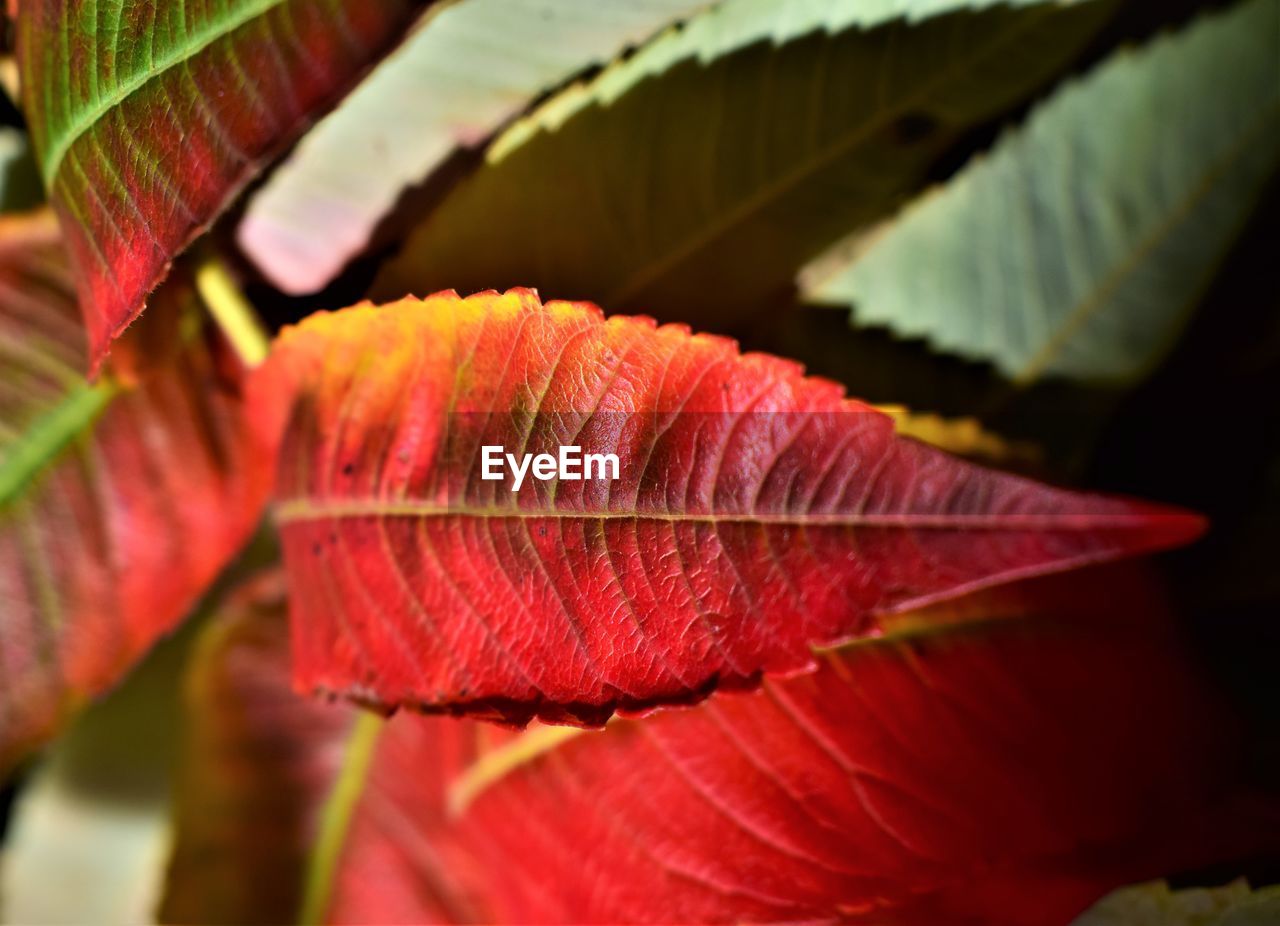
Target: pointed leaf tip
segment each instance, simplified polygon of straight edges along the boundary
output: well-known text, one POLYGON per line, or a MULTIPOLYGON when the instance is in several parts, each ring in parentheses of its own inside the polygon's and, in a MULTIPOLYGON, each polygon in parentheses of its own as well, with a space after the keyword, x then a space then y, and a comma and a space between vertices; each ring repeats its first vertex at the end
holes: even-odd
POLYGON ((878 633, 884 615, 982 587, 1185 543, 1203 528, 1198 517, 1162 506, 1058 489, 972 464, 896 434, 892 420, 785 360, 762 354, 739 355, 731 341, 626 317, 605 318, 595 305, 538 300, 525 290, 460 298, 454 294, 318 315, 287 332, 258 376, 254 406, 264 427, 284 430, 277 510, 290 577, 299 684, 385 705, 491 716, 519 724, 531 718, 598 725, 613 712, 700 699, 718 685, 753 685, 762 674, 810 667, 813 648, 878 633), (559 461, 564 447, 616 459, 616 469, 570 475, 559 461), (540 454, 552 468, 535 470, 540 454))

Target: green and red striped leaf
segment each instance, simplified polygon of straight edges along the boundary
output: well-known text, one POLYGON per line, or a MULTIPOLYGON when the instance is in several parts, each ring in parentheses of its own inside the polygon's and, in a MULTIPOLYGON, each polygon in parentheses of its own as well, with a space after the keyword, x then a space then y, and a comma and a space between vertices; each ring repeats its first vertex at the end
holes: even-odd
MULTIPOLYGON (((243 423, 239 367, 219 341, 205 342, 197 319, 186 317, 184 344, 142 348, 127 376, 108 371, 95 385, 86 384, 80 371, 85 339, 77 315, 73 284, 52 213, 0 218, 0 679, 0 773, 30 747, 48 737, 75 706, 109 688, 160 635, 172 629, 252 530, 266 501, 268 464, 243 423)), ((193 307, 193 291, 176 278, 162 295, 175 322, 193 307)))
POLYGON ((299 685, 385 706, 486 715, 521 724, 531 718, 598 725, 616 711, 698 699, 718 685, 750 685, 763 673, 812 668, 811 647, 879 634, 885 615, 985 586, 1187 542, 1202 528, 1196 516, 1143 503, 1061 490, 971 464, 895 434, 894 421, 787 361, 761 354, 739 355, 733 342, 640 318, 609 318, 589 304, 539 301, 529 290, 460 298, 453 294, 317 315, 284 333, 254 383, 253 408, 270 437, 284 428, 276 507, 290 580, 299 685), (565 444, 620 457, 617 480, 495 482, 481 478, 482 446, 553 455, 565 444))
POLYGON ((134 0, 100 4, 87 0, 23 0, 16 28, 23 102, 46 187, 60 217, 76 271, 81 307, 89 333, 89 359, 95 370, 115 338, 143 309, 147 296, 167 273, 171 259, 203 232, 269 158, 397 39, 415 5, 411 0, 231 0, 200 4, 134 0))

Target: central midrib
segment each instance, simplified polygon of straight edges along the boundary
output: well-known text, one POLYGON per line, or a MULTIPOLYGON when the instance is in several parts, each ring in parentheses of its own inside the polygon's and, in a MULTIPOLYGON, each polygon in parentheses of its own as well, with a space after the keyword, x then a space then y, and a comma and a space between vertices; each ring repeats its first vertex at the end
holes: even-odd
POLYGON ((0 509, 21 495, 26 488, 61 452, 68 445, 88 429, 120 390, 113 384, 104 381, 97 384, 78 386, 26 427, 21 438, 11 444, 10 455, 0 462, 0 509))
POLYGON ((459 506, 444 506, 425 502, 361 500, 320 501, 293 498, 280 503, 275 508, 276 521, 282 525, 295 522, 366 517, 425 518, 467 518, 479 520, 574 520, 595 521, 618 520, 684 523, 740 523, 785 526, 846 526, 1005 530, 1016 529, 1091 530, 1110 527, 1153 526, 1157 521, 1181 520, 1182 516, 1175 514, 1124 513, 1102 514, 954 515, 950 514, 789 513, 776 513, 589 511, 459 506))

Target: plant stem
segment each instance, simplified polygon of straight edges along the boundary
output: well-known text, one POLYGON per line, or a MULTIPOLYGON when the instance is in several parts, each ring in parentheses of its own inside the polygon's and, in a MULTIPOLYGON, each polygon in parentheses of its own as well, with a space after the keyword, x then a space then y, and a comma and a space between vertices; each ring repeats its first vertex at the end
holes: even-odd
POLYGON ((318 836, 309 858, 305 878, 303 899, 299 920, 300 926, 316 926, 321 923, 330 899, 334 874, 354 808, 363 790, 367 773, 384 719, 374 714, 361 711, 348 740, 341 769, 321 812, 318 836))
POLYGON ((268 353, 270 341, 251 304, 247 301, 215 250, 210 248, 204 252, 195 269, 195 283, 197 290, 208 310, 236 353, 247 366, 254 367, 262 363, 268 353))

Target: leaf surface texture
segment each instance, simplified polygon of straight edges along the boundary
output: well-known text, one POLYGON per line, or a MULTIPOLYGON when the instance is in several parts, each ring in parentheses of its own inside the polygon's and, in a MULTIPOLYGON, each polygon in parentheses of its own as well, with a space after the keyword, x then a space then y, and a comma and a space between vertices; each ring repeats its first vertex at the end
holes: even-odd
POLYGON ((308 851, 316 842, 319 813, 343 758, 343 743, 353 726, 353 709, 300 698, 290 685, 287 617, 282 573, 272 570, 238 589, 203 630, 183 695, 184 733, 174 815, 175 841, 158 918, 165 923, 287 923, 297 918, 308 851))
POLYGON ((88 331, 91 364, 96 368, 115 338, 142 310, 148 295, 167 272, 171 260, 209 226, 264 163, 303 128, 316 109, 328 102, 396 38, 413 5, 405 0, 214 0, 198 3, 149 0, 23 0, 17 22, 17 44, 24 107, 45 185, 60 217, 76 273, 80 302, 88 331))
POLYGON ((733 342, 640 318, 605 318, 589 304, 550 302, 522 290, 460 299, 454 294, 319 314, 283 334, 255 381, 251 403, 266 434, 283 433, 276 511, 290 577, 299 685, 386 705, 487 714, 518 722, 532 717, 599 724, 615 709, 694 699, 719 684, 748 685, 763 671, 791 671, 812 665, 809 647, 877 633, 882 615, 974 588, 1184 542, 1201 529, 1196 516, 1137 502, 1059 490, 971 464, 895 434, 893 421, 790 362, 762 354, 739 355, 733 342), (565 445, 620 457, 619 479, 491 481, 482 480, 483 446, 554 455, 565 445))
POLYGON ((272 281, 289 293, 312 293, 324 287, 365 244, 405 188, 422 181, 456 149, 478 146, 543 91, 645 39, 666 24, 709 5, 708 0, 656 0, 604 4, 593 0, 465 0, 444 6, 384 62, 329 116, 316 125, 252 200, 237 234, 241 247, 272 281))
MULTIPOLYGON (((879 638, 822 654, 813 672, 767 681, 756 692, 719 692, 697 706, 612 723, 600 732, 537 726, 521 733, 466 719, 399 714, 382 727, 332 882, 326 922, 786 922, 833 919, 897 926, 968 922, 1036 926, 1060 924, 1115 886, 1180 865, 1210 863, 1226 844, 1215 837, 1240 821, 1239 741, 1164 620, 1158 596, 1140 574, 1112 569, 1035 580, 904 614, 879 638)), ((206 653, 205 671, 254 723, 221 726, 217 761, 201 771, 232 786, 267 781, 332 754, 334 743, 316 743, 316 711, 350 712, 283 696, 285 651, 277 612, 270 634, 241 622, 206 653), (262 669, 274 662, 278 675, 269 689, 262 669)), ((236 802, 215 828, 225 847, 265 837, 253 804, 236 802)), ((1244 829, 1266 840, 1265 816, 1247 816, 1244 829)), ((254 873, 239 869, 240 895, 254 873)), ((183 826, 178 844, 201 833, 183 826)), ((193 723, 197 738, 216 728, 193 723)), ((203 699, 192 710, 221 710, 203 699)))
POLYGON ((599 302, 614 309, 660 310, 664 318, 707 325, 737 318, 787 290, 801 264, 851 228, 885 215, 919 184, 936 158, 965 131, 1016 104, 1067 62, 1111 10, 1107 3, 930 3, 923 7, 899 3, 829 2, 785 3, 731 0, 654 41, 584 85, 568 88, 496 140, 482 169, 452 189, 381 273, 373 293, 381 300, 451 288, 464 291, 520 285, 599 302))

